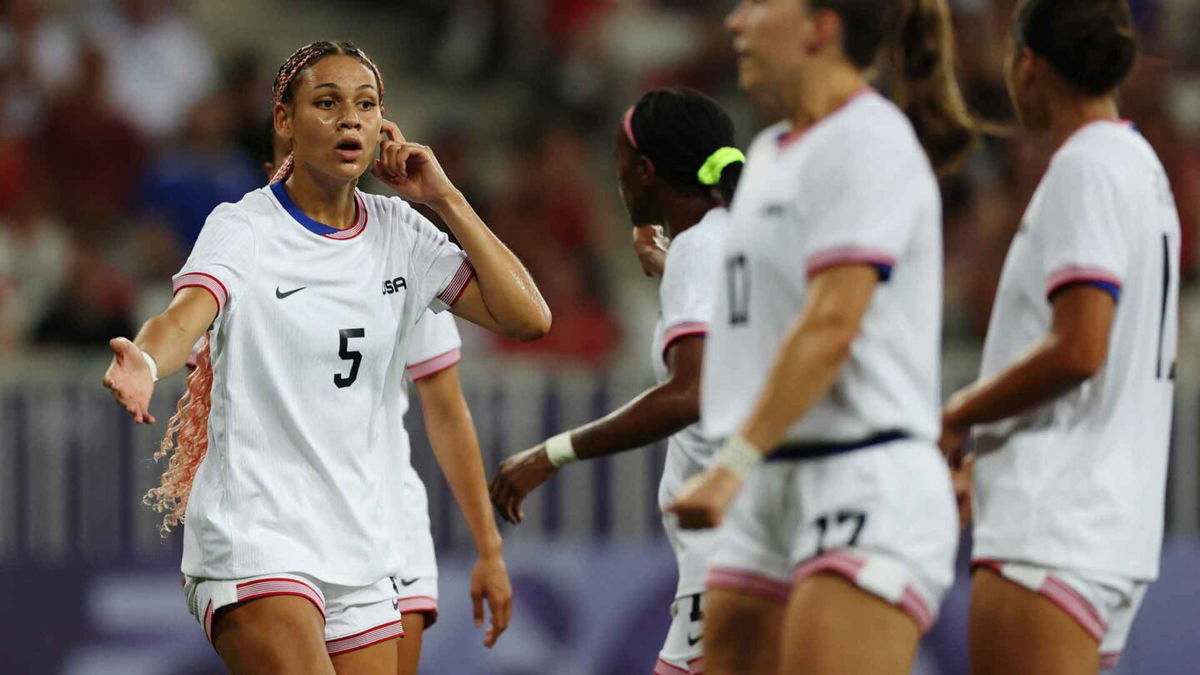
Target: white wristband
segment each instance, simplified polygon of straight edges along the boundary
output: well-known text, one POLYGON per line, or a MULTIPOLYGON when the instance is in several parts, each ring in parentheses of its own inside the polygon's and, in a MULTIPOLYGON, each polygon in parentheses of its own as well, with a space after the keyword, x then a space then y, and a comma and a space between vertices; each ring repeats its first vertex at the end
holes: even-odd
POLYGON ((155 360, 148 352, 141 350, 141 354, 145 361, 150 371, 153 383, 159 381, 158 372, 158 367, 155 360))
POLYGON ((750 469, 764 460, 764 453, 752 443, 739 435, 735 435, 725 442, 716 457, 716 463, 740 478, 750 469))
POLYGON ((557 435, 547 440, 545 444, 548 458, 551 464, 556 468, 578 460, 568 431, 557 435))

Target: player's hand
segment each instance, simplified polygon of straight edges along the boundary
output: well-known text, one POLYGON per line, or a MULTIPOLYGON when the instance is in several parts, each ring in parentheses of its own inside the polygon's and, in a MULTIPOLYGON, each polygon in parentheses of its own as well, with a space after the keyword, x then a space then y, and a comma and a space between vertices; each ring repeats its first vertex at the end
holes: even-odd
POLYGON ((433 204, 456 194, 456 189, 446 175, 429 147, 407 141, 397 126, 392 122, 385 120, 382 127, 380 155, 372 164, 372 173, 405 199, 425 204, 433 204))
POLYGON ((484 622, 484 601, 486 600, 491 616, 491 624, 488 628, 483 643, 485 647, 492 648, 509 625, 511 618, 513 592, 502 554, 496 553, 482 555, 478 558, 472 571, 470 591, 473 605, 474 622, 476 627, 482 627, 484 622))
POLYGON ((969 437, 969 429, 967 428, 948 424, 944 422, 938 445, 948 464, 953 469, 961 468, 966 444, 969 437))
POLYGON ((513 455, 502 462, 490 486, 489 492, 494 505, 502 517, 510 523, 516 524, 522 521, 524 517, 522 506, 524 498, 534 489, 557 473, 558 468, 552 465, 543 443, 535 447, 513 455))
POLYGON ((960 467, 951 469, 952 483, 958 510, 959 519, 961 528, 967 527, 972 520, 973 470, 975 457, 973 454, 965 457, 961 463, 960 467))
POLYGON ((646 225, 633 227, 633 247, 646 276, 661 277, 663 273, 669 240, 664 236, 662 228, 656 225, 646 225))
POLYGON ((693 477, 686 482, 673 502, 666 507, 666 512, 677 515, 681 529, 705 529, 720 526, 726 512, 742 487, 742 480, 722 466, 715 466, 693 477))
POLYGON ((153 378, 139 348, 131 341, 125 338, 114 338, 108 343, 114 354, 113 359, 104 376, 103 381, 104 386, 110 389, 115 399, 133 418, 135 422, 151 424, 156 421, 149 411, 149 405, 154 387, 153 378))

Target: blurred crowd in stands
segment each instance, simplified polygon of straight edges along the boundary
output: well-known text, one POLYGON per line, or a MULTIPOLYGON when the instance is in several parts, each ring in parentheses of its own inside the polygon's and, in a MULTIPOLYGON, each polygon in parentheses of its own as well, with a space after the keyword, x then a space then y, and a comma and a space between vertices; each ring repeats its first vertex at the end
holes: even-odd
MULTIPOLYGON (((239 45, 216 39, 220 27, 200 0, 0 0, 0 359, 28 350, 72 346, 102 348, 109 336, 127 335, 168 296, 170 275, 178 269, 210 210, 264 184, 271 81, 275 66, 298 44, 272 42, 270 26, 260 26, 261 40, 239 45)), ((455 102, 453 114, 433 115, 420 140, 432 145, 446 169, 488 222, 531 268, 555 314, 555 326, 547 340, 527 346, 494 341, 493 350, 597 367, 611 361, 642 316, 628 312, 622 275, 637 274, 637 264, 614 264, 629 257, 628 227, 615 196, 610 147, 620 113, 644 89, 683 83, 713 94, 734 111, 744 143, 761 123, 736 87, 733 61, 722 20, 732 0, 418 0, 403 3, 260 0, 260 4, 314 17, 312 38, 353 39, 364 46, 390 78, 434 101, 455 102), (332 11, 404 26, 404 39, 380 42, 320 33, 322 12, 332 11)), ((1200 39, 1200 0, 1132 0, 1146 52, 1124 95, 1123 110, 1157 149, 1170 175, 1184 226, 1184 266, 1190 277, 1196 270, 1195 234, 1200 222, 1200 39)), ((1047 161, 1018 136, 987 138, 963 173, 946 180, 947 326, 951 338, 975 338, 983 333, 1003 254, 1047 161)), ((1013 123, 1001 75, 1013 0, 952 0, 958 32, 960 75, 973 111, 999 126, 1013 123)))

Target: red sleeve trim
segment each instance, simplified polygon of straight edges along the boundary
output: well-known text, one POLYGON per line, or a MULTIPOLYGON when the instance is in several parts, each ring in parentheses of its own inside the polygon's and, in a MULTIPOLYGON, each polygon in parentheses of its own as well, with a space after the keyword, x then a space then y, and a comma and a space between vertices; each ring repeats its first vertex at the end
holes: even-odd
POLYGON ((471 281, 475 276, 475 272, 469 260, 465 259, 452 277, 447 285, 437 297, 441 301, 449 307, 451 307, 456 303, 471 281))
POLYGON ((1066 285, 1077 283, 1093 283, 1109 285, 1119 291, 1123 285, 1120 277, 1104 268, 1080 266, 1070 266, 1061 269, 1050 275, 1047 280, 1047 296, 1052 295, 1066 285))
POLYGON ((808 259, 806 265, 806 278, 810 280, 819 273, 833 267, 854 264, 863 264, 872 265, 879 269, 882 278, 886 280, 890 275, 891 269, 896 265, 896 258, 882 250, 858 246, 845 246, 825 250, 812 255, 808 259))
POLYGON ((429 359, 408 366, 407 371, 412 380, 415 381, 432 376, 462 361, 461 351, 458 347, 444 353, 429 359))
POLYGON ((229 296, 228 292, 224 284, 216 277, 206 273, 198 272, 179 274, 173 281, 173 294, 177 294, 181 289, 189 287, 198 287, 203 288, 212 294, 218 305, 218 315, 222 312, 229 296))
POLYGON ((665 362, 667 353, 671 346, 676 342, 684 338, 697 336, 702 337, 706 336, 709 330, 709 324, 706 322, 682 322, 667 329, 664 333, 662 355, 665 362))

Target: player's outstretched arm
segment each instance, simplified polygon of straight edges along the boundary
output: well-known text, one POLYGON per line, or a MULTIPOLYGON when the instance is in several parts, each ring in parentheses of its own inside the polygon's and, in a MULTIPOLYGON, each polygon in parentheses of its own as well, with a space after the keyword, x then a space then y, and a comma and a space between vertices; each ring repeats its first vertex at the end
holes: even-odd
POLYGON ((177 293, 165 311, 147 321, 133 341, 123 338, 115 338, 108 343, 115 355, 103 378, 103 384, 112 391, 114 399, 133 416, 136 423, 154 423, 155 419, 149 412, 149 404, 153 392, 155 376, 151 371, 151 364, 143 355, 148 355, 156 368, 159 379, 171 374, 184 366, 194 344, 215 319, 218 307, 216 301, 208 291, 194 287, 187 287, 177 293))
POLYGON ((1092 376, 1104 365, 1107 355, 1109 334, 1116 305, 1114 298, 1106 291, 1090 285, 1078 284, 1065 288, 1054 295, 1052 320, 1050 332, 1009 367, 989 378, 977 381, 953 395, 943 409, 943 430, 940 443, 943 453, 955 461, 972 425, 1002 420, 1046 403, 1074 389, 1092 376))
POLYGON ((396 126, 389 122, 384 125, 385 140, 381 143, 380 156, 373 165, 373 173, 404 198, 428 205, 446 222, 465 251, 475 271, 475 276, 453 307, 455 314, 494 332, 518 340, 535 340, 545 335, 550 329, 551 313, 525 266, 487 227, 464 197, 450 181, 427 146, 407 142, 396 126))
POLYGON ((869 265, 855 264, 832 267, 814 276, 809 283, 804 306, 776 357, 763 389, 750 415, 736 436, 728 441, 719 453, 716 465, 688 481, 673 504, 666 509, 678 515, 681 526, 687 530, 719 526, 724 513, 742 486, 736 469, 771 453, 788 429, 828 392, 850 352, 879 279, 877 270, 869 265))
POLYGON ((484 622, 483 602, 487 601, 491 614, 491 624, 486 633, 484 646, 492 647, 507 627, 511 617, 512 589, 503 557, 503 544, 491 511, 478 441, 469 409, 463 396, 457 366, 453 366, 415 381, 421 399, 427 432, 437 460, 472 534, 479 555, 472 573, 470 590, 476 627, 484 622))
POLYGON ((699 418, 700 378, 704 340, 696 336, 679 339, 669 347, 666 356, 670 374, 666 381, 648 390, 607 416, 559 436, 551 442, 570 446, 567 456, 557 453, 552 456, 545 443, 511 456, 502 463, 492 482, 490 490, 493 503, 504 518, 513 524, 523 520, 522 502, 528 494, 555 474, 559 466, 569 461, 605 456, 642 447, 665 438, 696 422, 699 418))

